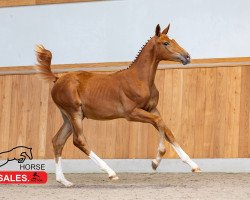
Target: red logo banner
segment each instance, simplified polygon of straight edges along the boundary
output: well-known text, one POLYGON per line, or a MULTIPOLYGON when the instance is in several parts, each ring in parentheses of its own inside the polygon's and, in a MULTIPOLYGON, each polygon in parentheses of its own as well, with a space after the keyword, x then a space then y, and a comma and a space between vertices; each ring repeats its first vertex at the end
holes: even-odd
POLYGON ((43 171, 0 171, 0 184, 45 184, 47 181, 47 173, 43 171))

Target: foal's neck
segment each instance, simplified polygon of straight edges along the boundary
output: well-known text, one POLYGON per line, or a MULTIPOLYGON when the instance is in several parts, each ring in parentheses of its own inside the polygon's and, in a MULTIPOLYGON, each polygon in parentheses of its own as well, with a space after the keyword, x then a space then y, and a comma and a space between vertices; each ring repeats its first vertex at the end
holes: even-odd
POLYGON ((147 84, 150 88, 154 83, 157 67, 160 61, 161 60, 157 59, 155 46, 155 42, 154 38, 151 38, 142 49, 141 51, 135 60, 134 60, 129 69, 136 71, 137 76, 138 78, 139 79, 147 84))

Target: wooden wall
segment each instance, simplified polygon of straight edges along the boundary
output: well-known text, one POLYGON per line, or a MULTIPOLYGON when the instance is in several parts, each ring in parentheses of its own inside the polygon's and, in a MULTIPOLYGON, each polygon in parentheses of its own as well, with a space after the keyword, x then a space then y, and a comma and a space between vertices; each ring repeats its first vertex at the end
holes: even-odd
POLYGON ((97 0, 0 0, 0 7, 4 7, 21 6, 26 6, 35 5, 52 4, 67 3, 84 2, 88 2, 99 1, 97 0))
MULTIPOLYGON (((210 67, 206 64, 212 60, 202 60, 194 61, 195 65, 190 68, 168 68, 157 70, 156 84, 160 92, 160 99, 158 107, 166 123, 174 132, 177 139, 182 147, 193 158, 233 158, 240 157, 245 158, 250 157, 250 66, 245 63, 246 59, 239 59, 229 66, 228 59, 221 60, 215 59, 210 67)), ((0 152, 14 147, 18 145, 24 145, 32 147, 35 158, 53 158, 51 139, 60 127, 62 120, 59 111, 54 104, 50 96, 50 90, 52 86, 39 80, 34 74, 17 74, 0 76, 0 152)), ((130 122, 120 119, 106 122, 88 120, 84 120, 84 133, 93 151, 103 158, 151 158, 155 156, 159 138, 157 133, 151 125, 130 122)), ((72 137, 70 137, 65 147, 63 154, 63 158, 86 158, 72 143, 72 137)), ((166 158, 176 158, 176 154, 167 143, 167 149, 166 158)), ((6 73, 6 68, 0 68, 0 71, 4 69, 6 73)), ((16 68, 9 68, 10 71, 16 68)))

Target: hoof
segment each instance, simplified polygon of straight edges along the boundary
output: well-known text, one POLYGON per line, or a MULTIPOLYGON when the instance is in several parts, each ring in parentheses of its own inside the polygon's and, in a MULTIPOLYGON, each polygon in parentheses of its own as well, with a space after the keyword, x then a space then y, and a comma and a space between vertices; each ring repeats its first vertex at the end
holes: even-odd
POLYGON ((108 178, 111 180, 119 180, 119 177, 117 175, 113 175, 108 178))
POLYGON ((62 180, 58 180, 56 181, 62 184, 66 187, 72 187, 74 184, 71 182, 70 182, 65 179, 60 179, 62 180))
POLYGON ((158 164, 156 160, 152 160, 152 169, 155 170, 156 170, 159 164, 158 164))
POLYGON ((193 171, 191 172, 197 173, 202 172, 200 168, 199 167, 191 170, 193 171))

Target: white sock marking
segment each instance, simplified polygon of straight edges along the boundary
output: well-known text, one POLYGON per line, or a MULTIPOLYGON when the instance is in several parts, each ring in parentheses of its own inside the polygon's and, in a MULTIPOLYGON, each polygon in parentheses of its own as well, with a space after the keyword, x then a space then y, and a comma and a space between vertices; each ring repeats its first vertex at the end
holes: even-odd
POLYGON ((59 157, 58 160, 58 162, 56 162, 56 180, 64 185, 68 187, 72 186, 73 184, 67 180, 64 176, 63 172, 62 172, 61 157, 59 157))
POLYGON ((180 146, 176 144, 172 144, 173 147, 183 162, 187 163, 190 167, 191 166, 192 169, 196 169, 199 168, 197 164, 191 160, 189 156, 184 152, 180 146))
POLYGON ((152 161, 156 164, 157 164, 157 166, 159 165, 162 159, 162 157, 160 153, 160 151, 165 151, 164 139, 165 135, 164 130, 160 128, 159 129, 159 133, 161 138, 160 141, 158 148, 158 152, 156 157, 157 158, 152 161))
POLYGON ((100 168, 102 170, 108 173, 109 177, 115 177, 116 175, 116 174, 105 162, 101 159, 92 151, 91 151, 89 155, 89 158, 95 162, 100 168))
POLYGON ((164 139, 161 139, 158 147, 158 151, 157 156, 155 160, 157 161, 158 165, 159 165, 162 159, 162 157, 160 151, 161 151, 165 150, 164 139))

